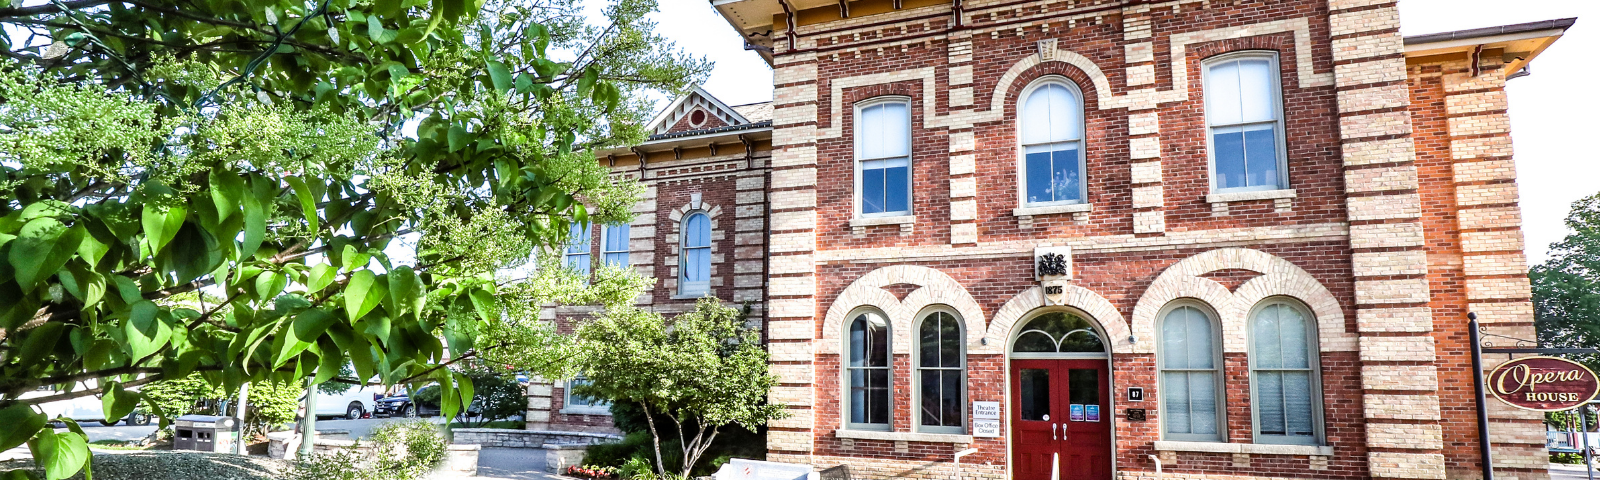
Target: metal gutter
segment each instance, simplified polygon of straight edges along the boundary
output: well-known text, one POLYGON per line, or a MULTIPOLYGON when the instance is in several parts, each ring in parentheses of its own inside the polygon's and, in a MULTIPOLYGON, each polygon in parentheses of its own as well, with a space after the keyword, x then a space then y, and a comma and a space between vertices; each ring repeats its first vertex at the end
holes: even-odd
MULTIPOLYGON (((1575 17, 1517 24, 1420 35, 1404 37, 1403 41, 1404 45, 1410 45, 1441 42, 1456 40, 1479 40, 1489 37, 1512 35, 1549 30, 1557 30, 1556 34, 1562 33, 1573 25, 1577 19, 1575 17)), ((1480 40, 1476 43, 1486 43, 1480 40)))

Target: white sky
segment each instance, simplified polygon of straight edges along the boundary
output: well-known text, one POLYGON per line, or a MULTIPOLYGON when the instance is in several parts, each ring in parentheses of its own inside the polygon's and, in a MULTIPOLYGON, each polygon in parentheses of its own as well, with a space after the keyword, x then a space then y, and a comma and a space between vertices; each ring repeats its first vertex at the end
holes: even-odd
MULTIPOLYGON (((1578 16, 1580 21, 1530 65, 1533 75, 1511 81, 1508 87, 1529 264, 1543 262, 1549 244, 1560 240, 1567 232, 1563 222, 1572 201, 1600 192, 1600 167, 1592 154, 1578 148, 1578 140, 1600 132, 1586 132, 1600 124, 1583 121, 1576 112, 1600 112, 1600 91, 1588 86, 1600 77, 1600 67, 1592 60, 1583 60, 1582 53, 1600 50, 1593 23, 1600 22, 1600 2, 1588 0, 1400 0, 1403 35, 1414 35, 1578 16)), ((741 39, 705 0, 661 0, 661 11, 650 16, 659 22, 659 31, 692 54, 706 56, 717 64, 704 88, 730 105, 771 100, 771 71, 756 53, 743 50, 741 39)))

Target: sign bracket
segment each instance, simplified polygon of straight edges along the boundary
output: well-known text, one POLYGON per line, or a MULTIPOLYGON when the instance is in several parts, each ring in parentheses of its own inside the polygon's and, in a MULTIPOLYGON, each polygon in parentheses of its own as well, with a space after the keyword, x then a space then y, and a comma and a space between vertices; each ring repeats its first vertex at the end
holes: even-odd
MULTIPOLYGON (((1590 348, 1540 348, 1538 341, 1490 333, 1478 323, 1476 314, 1470 311, 1467 316, 1469 320, 1469 330, 1479 437, 1480 456, 1483 472, 1483 480, 1494 480, 1488 417, 1486 402, 1485 381, 1482 365, 1482 357, 1483 353, 1496 354, 1530 354, 1549 355, 1572 354, 1593 354, 1600 353, 1600 349, 1590 348), (1496 347, 1494 338, 1512 341, 1512 347, 1496 347)), ((1591 480, 1593 477, 1592 466, 1589 466, 1591 480)), ((1588 464, 1588 458, 1586 454, 1584 463, 1588 464)))

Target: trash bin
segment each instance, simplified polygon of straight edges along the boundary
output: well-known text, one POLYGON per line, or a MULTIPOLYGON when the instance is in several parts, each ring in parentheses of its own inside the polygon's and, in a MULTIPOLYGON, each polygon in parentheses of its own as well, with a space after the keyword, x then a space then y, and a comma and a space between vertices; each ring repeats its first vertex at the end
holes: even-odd
POLYGON ((184 450, 226 453, 232 453, 234 443, 238 438, 239 428, 237 419, 225 416, 185 415, 175 419, 173 450, 184 450))

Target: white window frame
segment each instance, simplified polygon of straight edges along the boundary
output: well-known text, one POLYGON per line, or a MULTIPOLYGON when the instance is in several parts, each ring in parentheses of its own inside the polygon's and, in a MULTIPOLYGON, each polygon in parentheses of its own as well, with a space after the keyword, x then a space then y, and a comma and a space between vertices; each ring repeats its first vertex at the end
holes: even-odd
POLYGON ((711 217, 708 212, 701 210, 695 210, 681 217, 679 237, 679 258, 678 293, 677 298, 697 298, 710 295, 711 277, 714 272, 714 263, 711 257, 711 246, 714 242, 712 235, 715 229, 711 222, 711 217), (708 274, 706 280, 699 282, 687 282, 687 277, 689 257, 688 252, 691 248, 707 250, 706 259, 708 266, 708 274), (703 247, 692 247, 688 245, 690 221, 696 215, 705 217, 707 228, 707 245, 703 247))
POLYGON ((600 400, 605 405, 574 405, 572 401, 574 387, 574 383, 586 378, 580 375, 565 382, 563 386, 563 407, 559 412, 563 414, 590 415, 612 415, 611 408, 611 402, 600 400))
MULTIPOLYGON (((1282 94, 1282 76, 1277 52, 1260 50, 1249 50, 1219 55, 1202 61, 1201 70, 1203 92, 1211 92, 1210 71, 1215 65, 1243 59, 1264 59, 1268 61, 1272 82, 1271 100, 1276 117, 1275 124, 1276 148, 1279 177, 1276 184, 1251 187, 1219 188, 1217 180, 1216 155, 1212 129, 1262 124, 1267 122, 1250 122, 1246 123, 1213 125, 1207 112, 1202 112, 1202 120, 1207 124, 1204 132, 1208 158, 1208 173, 1211 193, 1228 193, 1282 190, 1291 188, 1288 176, 1285 117, 1282 94)), ((1207 100, 1203 99, 1202 106, 1204 111, 1207 100)))
MULTIPOLYGON (((1202 302, 1185 299, 1181 299, 1170 303, 1158 312, 1155 328, 1156 352, 1156 366, 1158 389, 1157 408, 1164 410, 1166 405, 1165 398, 1166 392, 1165 373, 1171 370, 1164 367, 1165 350, 1164 345, 1164 323, 1172 311, 1185 307, 1194 308, 1206 316, 1211 325, 1212 349, 1214 372, 1213 389, 1215 396, 1218 432, 1214 436, 1202 434, 1176 434, 1168 433, 1166 426, 1168 416, 1164 414, 1160 416, 1161 421, 1159 433, 1161 439, 1171 441, 1214 442, 1228 442, 1228 436, 1225 369, 1221 331, 1221 318, 1213 308, 1202 302)), ((1200 371, 1197 369, 1187 369, 1184 371, 1200 371)))
POLYGON ((632 229, 629 224, 624 223, 620 224, 608 225, 603 226, 600 247, 602 260, 604 263, 611 264, 609 257, 612 254, 622 254, 624 259, 622 264, 616 266, 624 267, 628 267, 631 263, 627 256, 630 251, 629 239, 624 236, 623 241, 624 250, 607 250, 611 240, 611 236, 617 233, 616 230, 623 229, 632 229))
POLYGON ((854 153, 854 190, 853 199, 856 218, 885 217, 897 217, 914 215, 914 174, 912 126, 913 115, 911 98, 904 96, 883 96, 854 104, 854 153), (867 161, 900 158, 898 157, 863 158, 862 111, 868 108, 889 103, 903 104, 906 109, 906 134, 908 149, 905 158, 907 163, 906 210, 902 211, 874 213, 863 213, 863 203, 862 198, 864 193, 862 184, 863 172, 862 164, 867 161))
POLYGON ((863 431, 892 431, 895 420, 895 375, 893 342, 895 334, 893 322, 881 311, 875 308, 862 307, 850 311, 842 325, 840 365, 841 369, 840 419, 844 429, 863 431), (885 337, 886 366, 881 368, 886 371, 886 386, 889 392, 885 423, 856 423, 851 421, 852 401, 850 378, 853 370, 877 369, 881 367, 850 367, 851 344, 850 331, 856 319, 860 316, 868 313, 877 315, 884 319, 885 337))
POLYGON ((570 228, 569 226, 568 244, 564 247, 563 254, 563 265, 571 268, 572 257, 579 256, 586 256, 589 260, 585 269, 586 279, 593 273, 593 251, 594 251, 592 227, 594 223, 584 222, 583 227, 584 248, 582 252, 575 252, 574 249, 579 245, 571 236, 570 228))
POLYGON ((962 316, 956 310, 943 306, 932 306, 920 312, 910 334, 913 341, 910 369, 912 373, 912 424, 918 433, 965 434, 968 428, 967 413, 967 406, 969 391, 967 370, 968 364, 965 338, 967 334, 967 327, 962 316), (961 393, 959 403, 961 424, 957 426, 926 426, 921 423, 922 393, 922 374, 923 370, 955 370, 960 372, 961 393), (951 316, 958 325, 958 333, 957 345, 960 362, 959 367, 921 367, 921 328, 930 317, 941 313, 951 316))
POLYGON ((1263 444, 1325 445, 1323 397, 1323 387, 1320 375, 1320 350, 1316 317, 1304 302, 1289 297, 1275 296, 1261 301, 1251 309, 1246 319, 1249 372, 1251 394, 1252 398, 1261 398, 1256 390, 1259 383, 1256 378, 1257 372, 1255 346, 1255 319, 1257 314, 1267 307, 1275 305, 1284 305, 1299 312, 1307 322, 1307 350, 1308 361, 1313 434, 1309 437, 1278 435, 1262 435, 1260 427, 1259 402, 1251 402, 1252 428, 1253 442, 1263 444))
POLYGON ((1015 114, 1016 121, 1017 177, 1018 205, 1024 207, 1036 207, 1083 204, 1088 203, 1087 189, 1088 179, 1086 173, 1086 123, 1083 91, 1071 80, 1058 75, 1048 75, 1037 79, 1021 92, 1015 114), (1077 115, 1079 128, 1078 137, 1078 159, 1080 186, 1079 200, 1063 200, 1044 202, 1028 202, 1027 179, 1026 149, 1029 145, 1023 143, 1024 116, 1023 110, 1029 97, 1038 89, 1047 85, 1062 85, 1078 99, 1077 115))

